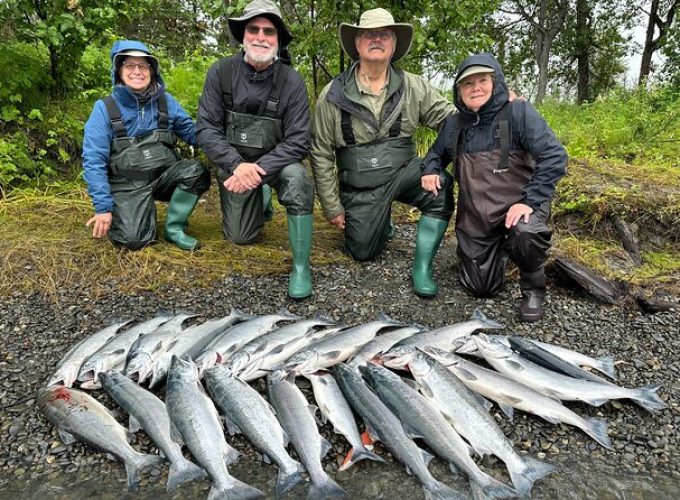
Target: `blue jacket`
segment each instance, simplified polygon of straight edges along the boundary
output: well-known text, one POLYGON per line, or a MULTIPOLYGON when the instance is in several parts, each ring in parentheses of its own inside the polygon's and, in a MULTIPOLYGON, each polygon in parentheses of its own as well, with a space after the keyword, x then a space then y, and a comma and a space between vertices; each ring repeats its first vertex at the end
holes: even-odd
MULTIPOLYGON (((124 40, 115 42, 110 52, 112 67, 113 98, 120 110, 128 136, 135 137, 158 128, 158 97, 165 92, 168 104, 169 128, 180 138, 191 145, 195 145, 195 123, 174 97, 165 91, 165 85, 158 69, 158 64, 144 44, 136 41, 124 40), (159 84, 159 88, 155 95, 142 106, 132 90, 120 82, 117 76, 114 58, 119 52, 133 49, 149 53, 154 73, 151 79, 159 84)), ((104 103, 100 98, 95 104, 90 116, 85 125, 83 147, 83 175, 88 187, 88 191, 97 214, 111 212, 113 208, 113 199, 109 184, 107 166, 110 158, 111 146, 114 136, 110 119, 104 103)))

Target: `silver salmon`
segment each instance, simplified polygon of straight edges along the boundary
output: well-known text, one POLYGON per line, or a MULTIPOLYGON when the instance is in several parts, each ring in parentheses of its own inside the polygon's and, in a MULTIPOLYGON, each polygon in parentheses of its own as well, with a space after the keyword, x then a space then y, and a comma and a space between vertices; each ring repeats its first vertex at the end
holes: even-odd
POLYGON ((171 491, 181 484, 190 481, 200 479, 206 476, 206 472, 183 456, 180 445, 171 438, 171 424, 165 404, 153 394, 118 372, 111 371, 100 374, 101 383, 104 389, 130 416, 130 432, 137 432, 141 427, 162 452, 165 458, 170 464, 166 490, 171 491))
POLYGON ((233 376, 233 372, 223 365, 218 365, 207 370, 204 375, 208 391, 213 400, 224 414, 228 429, 230 434, 243 433, 255 447, 264 454, 266 461, 274 461, 279 468, 276 490, 277 496, 282 496, 298 484, 304 481, 301 473, 304 469, 303 465, 289 457, 285 448, 288 443, 288 437, 273 413, 269 404, 258 392, 245 382, 233 376))
POLYGON ((265 495, 259 490, 231 476, 226 465, 233 463, 238 457, 238 452, 226 442, 218 412, 200 384, 197 369, 193 362, 173 357, 166 386, 166 405, 170 419, 195 459, 207 472, 213 483, 208 498, 212 499, 223 498, 260 498, 265 495))
POLYGON ((58 430, 60 436, 65 444, 71 444, 77 440, 110 454, 124 462, 127 475, 128 491, 137 491, 139 487, 139 476, 141 472, 153 466, 163 464, 163 459, 159 456, 142 454, 133 449, 128 442, 128 435, 126 431, 115 419, 106 407, 87 394, 77 390, 58 385, 41 389, 37 394, 37 403, 41 412, 58 430))

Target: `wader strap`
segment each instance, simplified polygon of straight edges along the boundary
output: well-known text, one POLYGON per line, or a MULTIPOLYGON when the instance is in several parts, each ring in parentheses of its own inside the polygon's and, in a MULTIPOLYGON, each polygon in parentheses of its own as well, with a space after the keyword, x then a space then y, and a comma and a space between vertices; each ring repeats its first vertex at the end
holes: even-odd
POLYGON ((402 114, 401 111, 399 115, 393 124, 389 131, 389 136, 390 138, 394 138, 398 136, 400 134, 402 125, 402 114))
POLYGON ((114 134, 116 138, 122 138, 127 137, 127 133, 122 118, 120 111, 112 96, 108 95, 103 99, 111 122, 114 134))
POLYGON ((273 86, 266 102, 260 109, 258 114, 267 117, 274 118, 278 116, 279 105, 281 93, 287 78, 288 66, 281 64, 277 64, 274 70, 273 81, 273 86))
POLYGON ((510 124, 510 103, 508 102, 503 106, 499 112, 499 116, 497 136, 500 142, 500 154, 499 169, 504 170, 509 169, 509 152, 511 139, 510 124))
MULTIPOLYGON (((273 82, 268 99, 260 105, 257 115, 275 118, 279 113, 279 105, 281 93, 287 78, 288 66, 280 64, 274 69, 273 82)), ((234 106, 232 88, 232 72, 236 71, 237 57, 229 57, 224 60, 221 69, 221 86, 223 102, 225 109, 231 111, 235 111, 234 106)))
MULTIPOLYGON (((356 144, 356 140, 353 131, 351 121, 351 116, 349 112, 343 109, 341 111, 341 127, 344 141, 347 146, 351 146, 356 144)), ((389 130, 388 138, 395 138, 399 136, 402 126, 402 114, 401 112, 389 130)))
POLYGON ((158 128, 160 129, 167 130, 169 127, 169 119, 167 97, 166 99, 165 91, 158 97, 158 128))
POLYGON ((235 58, 231 57, 224 60, 221 69, 221 86, 223 102, 225 109, 229 110, 233 110, 232 80, 233 62, 235 58))
POLYGON ((355 137, 353 131, 351 121, 351 117, 350 113, 343 109, 341 111, 341 125, 344 143, 348 146, 355 145, 356 143, 355 137))
MULTIPOLYGON (((115 101, 110 94, 103 99, 111 122, 115 138, 124 138, 128 136, 120 111, 115 101)), ((169 126, 169 119, 167 98, 164 92, 158 97, 158 128, 160 129, 167 130, 169 126)))

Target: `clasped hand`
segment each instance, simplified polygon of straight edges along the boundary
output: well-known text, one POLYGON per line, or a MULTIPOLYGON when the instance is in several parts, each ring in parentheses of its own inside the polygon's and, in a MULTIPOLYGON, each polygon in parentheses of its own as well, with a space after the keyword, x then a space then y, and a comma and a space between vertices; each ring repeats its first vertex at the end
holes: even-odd
POLYGON ((223 184, 228 191, 236 193, 243 193, 256 188, 262 183, 262 177, 267 174, 264 169, 255 163, 247 163, 245 162, 238 165, 234 170, 232 176, 227 179, 223 184))

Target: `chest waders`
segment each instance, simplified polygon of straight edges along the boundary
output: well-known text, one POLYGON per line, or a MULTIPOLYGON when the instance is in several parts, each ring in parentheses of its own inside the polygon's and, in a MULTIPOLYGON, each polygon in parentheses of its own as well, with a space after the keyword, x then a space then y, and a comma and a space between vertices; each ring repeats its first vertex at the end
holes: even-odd
POLYGON ((197 248, 199 242, 183 233, 187 220, 200 196, 176 187, 187 178, 196 179, 194 183, 201 193, 208 189, 209 178, 200 164, 188 166, 183 165, 175 148, 177 139, 173 131, 169 130, 169 116, 166 96, 163 92, 158 99, 158 129, 137 137, 128 137, 120 111, 113 98, 109 95, 104 100, 112 125, 114 136, 111 146, 111 154, 108 166, 109 182, 114 202, 111 227, 109 234, 112 241, 133 250, 141 248, 156 239, 156 208, 154 200, 169 201, 165 233, 166 238, 181 248, 191 250, 197 248))
MULTIPOLYGON (((280 99, 290 68, 280 63, 274 71, 273 82, 268 98, 260 104, 256 115, 234 111, 232 72, 237 71, 238 57, 224 58, 221 68, 221 86, 225 115, 225 135, 228 141, 239 153, 245 162, 257 162, 261 157, 274 149, 283 139, 283 123, 280 110, 280 99)), ((270 219, 273 213, 271 202, 271 186, 263 183, 260 188, 244 193, 231 193, 225 189, 223 183, 231 175, 218 168, 217 173, 223 219, 223 232, 226 238, 238 244, 249 244, 254 242, 260 234, 266 218, 270 219)), ((302 215, 288 215, 288 231, 293 260, 293 268, 289 279, 288 296, 297 299, 304 299, 312 294, 312 286, 309 259, 311 250, 313 189, 311 188, 310 213, 302 215)), ((282 181, 283 172, 305 175, 304 168, 298 169, 289 166, 274 178, 268 179, 277 189, 279 201, 287 200, 289 196, 286 190, 295 189, 299 183, 282 181)), ((293 194, 292 198, 300 198, 293 194)))
POLYGON ((486 161, 481 162, 472 155, 466 155, 463 147, 459 147, 460 128, 454 129, 453 154, 460 184, 456 231, 458 243, 459 271, 460 282, 474 296, 487 297, 497 294, 504 285, 506 259, 510 258, 519 267, 522 298, 519 313, 521 321, 536 321, 542 318, 546 285, 544 268, 550 246, 551 232, 547 226, 550 213, 549 202, 537 208, 530 214, 528 223, 521 222, 507 230, 504 225, 505 216, 510 206, 522 201, 522 189, 531 177, 536 163, 526 152, 512 150, 511 103, 506 103, 498 112, 496 135, 499 149, 485 154, 486 161), (473 182, 466 173, 475 170, 473 182))

